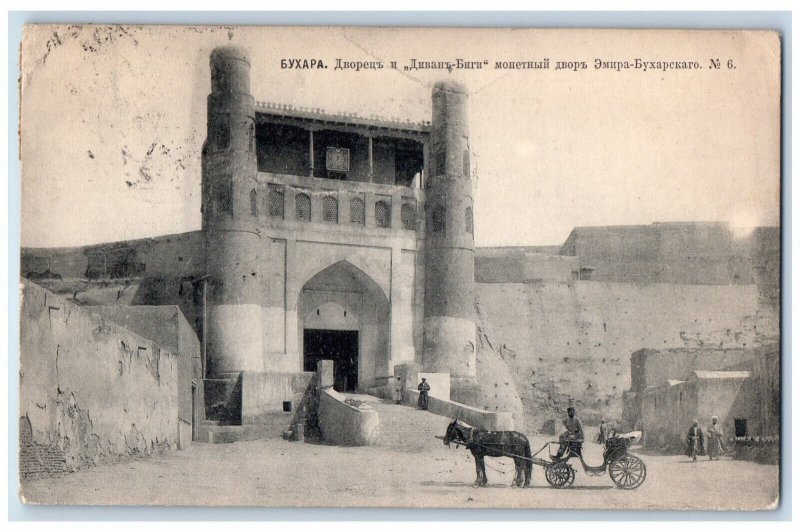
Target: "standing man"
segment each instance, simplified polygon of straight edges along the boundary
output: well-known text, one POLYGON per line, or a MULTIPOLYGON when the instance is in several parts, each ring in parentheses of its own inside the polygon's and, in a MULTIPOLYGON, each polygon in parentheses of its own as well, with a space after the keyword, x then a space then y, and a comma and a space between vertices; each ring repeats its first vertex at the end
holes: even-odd
POLYGON ((603 418, 601 421, 599 428, 598 441, 599 443, 604 444, 608 438, 609 433, 609 429, 605 419, 603 418))
POLYGON ((687 436, 687 440, 686 455, 691 457, 693 462, 697 462, 697 454, 703 454, 704 442, 704 438, 702 430, 699 426, 697 419, 694 419, 687 436))
POLYGON ((553 459, 561 459, 571 443, 580 455, 581 445, 584 439, 584 433, 581 420, 575 416, 575 408, 570 406, 567 410, 568 416, 561 421, 567 430, 559 436, 559 440, 560 446, 557 454, 553 459))
POLYGON ((421 382, 418 386, 419 394, 418 404, 418 408, 422 410, 428 410, 428 394, 430 390, 430 385, 426 382, 426 378, 422 378, 421 382))
POLYGON ((394 398, 396 405, 400 405, 402 401, 402 394, 404 386, 400 376, 399 375, 395 377, 394 390, 394 398))
POLYGON ((725 448, 723 440, 724 433, 722 429, 718 424, 718 416, 712 416, 712 426, 707 428, 708 432, 709 445, 707 450, 708 452, 709 460, 718 460, 721 455, 725 453, 725 448))

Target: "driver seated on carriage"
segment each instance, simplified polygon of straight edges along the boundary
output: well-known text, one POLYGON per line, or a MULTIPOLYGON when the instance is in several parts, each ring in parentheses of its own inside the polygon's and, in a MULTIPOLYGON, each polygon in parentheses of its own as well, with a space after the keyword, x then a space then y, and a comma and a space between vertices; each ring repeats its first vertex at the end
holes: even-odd
POLYGON ((567 410, 568 416, 561 421, 567 430, 559 436, 559 448, 557 454, 551 457, 554 460, 561 460, 565 459, 564 455, 568 447, 575 455, 580 456, 582 452, 582 443, 584 439, 584 432, 581 420, 575 416, 575 408, 570 406, 567 410))

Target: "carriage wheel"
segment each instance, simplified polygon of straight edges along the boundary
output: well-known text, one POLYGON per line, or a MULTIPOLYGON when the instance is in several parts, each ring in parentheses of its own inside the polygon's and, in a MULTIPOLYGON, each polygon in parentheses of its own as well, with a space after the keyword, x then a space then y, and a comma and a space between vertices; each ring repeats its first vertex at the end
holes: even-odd
POLYGON ((644 481, 646 477, 646 467, 643 461, 634 455, 628 454, 624 454, 623 456, 611 463, 608 467, 609 474, 614 483, 620 488, 630 490, 638 488, 644 481))
POLYGON ((551 486, 561 489, 570 486, 574 482, 575 476, 575 472, 572 467, 567 464, 562 462, 552 464, 545 469, 545 473, 546 479, 551 486))

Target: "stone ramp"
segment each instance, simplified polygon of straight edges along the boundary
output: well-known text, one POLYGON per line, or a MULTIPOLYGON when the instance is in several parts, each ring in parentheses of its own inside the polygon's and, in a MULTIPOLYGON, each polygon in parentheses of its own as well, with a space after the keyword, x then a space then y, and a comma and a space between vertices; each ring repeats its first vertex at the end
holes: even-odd
POLYGON ((449 422, 447 418, 414 408, 403 404, 397 405, 392 401, 380 399, 373 396, 347 393, 346 396, 356 400, 367 402, 372 408, 378 412, 380 420, 380 431, 377 445, 399 451, 414 452, 434 448, 438 449, 443 446, 443 442, 434 436, 443 436, 449 422))
MULTIPOLYGON (((351 393, 343 393, 345 397, 358 401, 367 403, 378 413, 380 424, 377 446, 404 452, 417 452, 428 449, 438 449, 443 446, 442 441, 434 437, 444 435, 449 419, 405 404, 397 405, 392 401, 381 399, 370 395, 351 393)), ((262 439, 280 439, 283 431, 289 428, 293 414, 277 413, 269 415, 261 416, 257 421, 240 425, 229 425, 216 421, 204 421, 199 424, 196 442, 206 443, 228 443, 239 441, 262 439)))

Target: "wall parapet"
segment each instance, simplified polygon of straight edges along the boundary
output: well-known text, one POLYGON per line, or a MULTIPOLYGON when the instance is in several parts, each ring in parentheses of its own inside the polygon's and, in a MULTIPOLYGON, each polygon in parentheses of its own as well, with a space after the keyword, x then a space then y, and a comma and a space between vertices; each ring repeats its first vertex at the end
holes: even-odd
MULTIPOLYGON (((491 412, 483 410, 460 403, 429 396, 428 401, 428 411, 434 414, 462 421, 478 429, 494 431, 514 431, 514 424, 512 414, 507 412, 491 412)), ((404 394, 405 401, 412 406, 416 405, 419 398, 419 391, 407 389, 404 394)))
POLYGON ((360 446, 375 445, 378 439, 380 428, 379 414, 365 403, 356 407, 346 403, 346 397, 331 388, 324 388, 319 391, 318 422, 323 437, 326 442, 336 445, 349 446, 360 446))

